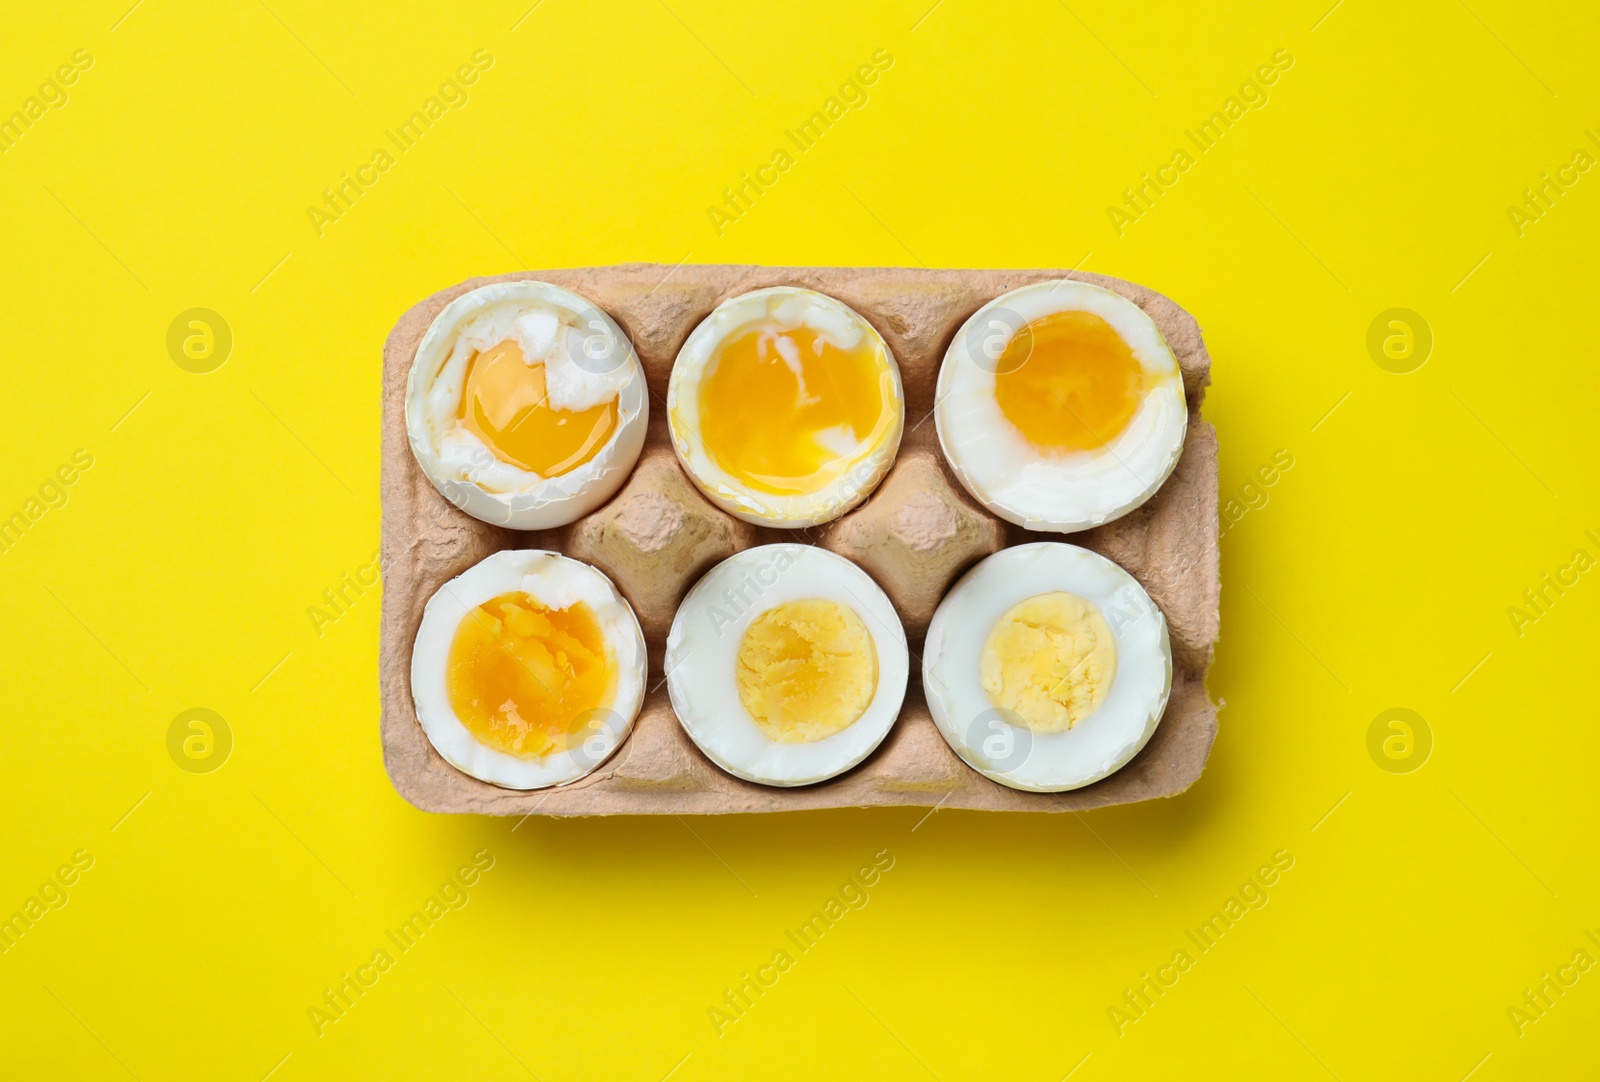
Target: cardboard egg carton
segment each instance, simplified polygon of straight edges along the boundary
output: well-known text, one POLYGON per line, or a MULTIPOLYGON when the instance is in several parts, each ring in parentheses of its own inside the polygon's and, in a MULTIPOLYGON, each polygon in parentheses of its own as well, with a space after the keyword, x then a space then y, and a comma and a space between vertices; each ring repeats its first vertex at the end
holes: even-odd
POLYGON ((470 280, 435 294, 406 311, 387 339, 384 351, 381 466, 383 603, 380 658, 382 744, 386 769, 400 794, 422 810, 499 815, 701 814, 896 805, 1019 811, 1078 810, 1178 794, 1201 774, 1216 733, 1216 712, 1203 685, 1219 630, 1218 473, 1216 431, 1199 416, 1210 363, 1196 320, 1167 298, 1142 286, 1100 275, 1056 270, 939 270, 632 265, 522 273, 470 280), (1024 284, 1069 277, 1111 289, 1139 305, 1161 329, 1181 365, 1189 411, 1187 443, 1176 470, 1150 502, 1121 520, 1075 535, 1036 534, 1001 521, 970 500, 943 461, 932 416, 936 379, 946 348, 963 321, 986 301, 1024 284), (958 759, 937 731, 920 688, 920 649, 931 615, 947 589, 966 568, 1002 547, 1039 540, 1062 540, 1095 550, 1123 566, 1143 585, 1168 620, 1174 667, 1170 702, 1152 740, 1125 768, 1090 786, 1057 795, 1020 792, 988 780, 958 759), (652 395, 648 435, 637 469, 612 501, 567 528, 513 532, 471 518, 444 499, 422 474, 407 441, 404 406, 408 374, 418 343, 435 315, 452 299, 475 287, 524 277, 548 281, 584 296, 607 311, 633 339, 652 395), (857 562, 883 587, 902 617, 912 651, 912 674, 900 717, 884 743, 856 769, 829 781, 790 790, 752 784, 726 774, 702 754, 681 728, 670 705, 662 671, 664 643, 679 601, 706 569, 754 544, 796 541, 822 545, 857 562), (668 431, 664 397, 673 360, 688 334, 721 300, 774 284, 807 287, 838 298, 866 317, 887 341, 900 367, 906 402, 905 435, 893 470, 866 503, 835 522, 804 531, 756 527, 729 516, 703 499, 676 462, 668 431), (417 720, 410 690, 411 651, 425 604, 439 586, 491 553, 506 548, 549 548, 596 565, 612 578, 637 612, 649 650, 648 694, 631 735, 613 757, 590 775, 557 789, 521 792, 486 784, 454 769, 433 750, 417 720))

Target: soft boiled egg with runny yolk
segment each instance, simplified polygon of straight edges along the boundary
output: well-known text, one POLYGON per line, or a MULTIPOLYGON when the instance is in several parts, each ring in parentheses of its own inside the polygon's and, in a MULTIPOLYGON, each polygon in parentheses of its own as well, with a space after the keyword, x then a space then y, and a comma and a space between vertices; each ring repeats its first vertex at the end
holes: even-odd
POLYGON ((669 697, 682 726, 700 749, 724 770, 748 781, 777 786, 804 785, 834 777, 859 763, 881 743, 898 715, 909 676, 909 654, 903 627, 889 599, 863 570, 832 552, 807 545, 777 544, 748 549, 718 564, 691 589, 677 612, 667 642, 665 660, 669 697))
POLYGON ((957 582, 934 613, 923 649, 923 685, 936 725, 953 750, 969 765, 991 779, 1017 789, 1050 792, 1078 788, 1108 776, 1131 760, 1154 734, 1170 695, 1172 666, 1166 619, 1136 580, 1116 564, 1089 550, 1056 541, 1010 547, 983 560, 957 582))
POLYGON ((759 525, 796 528, 827 522, 849 511, 874 489, 894 460, 903 429, 904 405, 898 367, 882 337, 863 317, 836 299, 797 287, 771 287, 724 300, 690 335, 674 363, 667 399, 671 435, 681 464, 702 492, 729 513, 759 525))
POLYGON ((1149 500, 1173 470, 1183 449, 1187 428, 1187 405, 1178 361, 1155 323, 1139 306, 1116 293, 1082 282, 1066 280, 1034 284, 1007 293, 979 309, 958 331, 946 353, 937 385, 936 426, 947 460, 966 489, 995 515, 1029 529, 1067 533, 1088 529, 1124 515, 1149 500))
POLYGON ((648 399, 642 370, 629 339, 606 313, 580 296, 542 281, 512 281, 471 290, 446 305, 424 334, 411 369, 406 402, 407 427, 412 448, 426 475, 447 499, 475 517, 514 529, 533 530, 565 525, 598 507, 620 488, 641 452, 648 418, 648 399))
POLYGON ((440 588, 426 606, 413 651, 411 681, 418 718, 431 743, 447 761, 473 777, 512 789, 533 789, 570 782, 596 769, 626 737, 642 704, 646 666, 644 641, 633 611, 604 574, 582 562, 542 550, 508 550, 494 554, 440 588))

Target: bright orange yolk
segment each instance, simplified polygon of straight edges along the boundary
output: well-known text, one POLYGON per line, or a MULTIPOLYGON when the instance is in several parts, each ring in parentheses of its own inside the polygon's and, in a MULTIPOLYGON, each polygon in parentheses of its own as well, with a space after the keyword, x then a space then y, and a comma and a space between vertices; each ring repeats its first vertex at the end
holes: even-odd
POLYGON ((583 737, 600 711, 611 706, 617 681, 602 632, 590 607, 581 602, 562 610, 549 610, 524 592, 511 592, 499 596, 470 611, 459 624, 449 651, 446 676, 448 697, 458 718, 481 744, 524 758, 541 758, 583 737))
POLYGON ((1083 311, 1063 311, 1029 323, 1009 341, 996 366, 996 399, 1003 414, 1034 446, 1051 451, 1093 450, 1105 446, 1125 429, 1149 389, 1150 379, 1124 339, 1102 317, 1083 311))
POLYGON ((563 474, 591 460, 605 445, 617 425, 617 400, 583 410, 571 411, 552 408, 547 398, 545 365, 527 363, 517 342, 508 340, 473 356, 469 362, 458 416, 466 428, 486 444, 500 460, 547 478, 563 474))
POLYGON ((869 336, 852 350, 839 349, 805 326, 789 330, 753 330, 725 341, 708 366, 699 391, 700 435, 706 451, 721 469, 751 489, 775 495, 797 495, 815 493, 842 477, 860 456, 877 444, 894 424, 894 380, 885 354, 869 336))

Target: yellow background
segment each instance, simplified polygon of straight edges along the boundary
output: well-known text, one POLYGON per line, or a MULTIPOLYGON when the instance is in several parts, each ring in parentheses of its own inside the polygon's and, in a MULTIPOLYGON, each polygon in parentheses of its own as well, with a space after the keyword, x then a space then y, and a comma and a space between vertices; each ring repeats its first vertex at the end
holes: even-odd
POLYGON ((1519 634, 1507 611, 1582 548, 1599 557, 1592 337, 1600 172, 1586 173, 1519 237, 1507 210, 1600 130, 1593 11, 1499 0, 1205 5, 899 0, 838 6, 698 0, 388 4, 108 2, 13 5, 0 38, 0 116, 11 113, 80 48, 94 64, 0 160, 3 215, 0 516, 18 512, 79 448, 94 462, 0 559, 0 684, 6 725, 0 918, 23 904, 78 849, 94 864, 0 960, 0 1058, 8 1076, 139 1079, 884 1077, 889 1078, 1572 1078, 1600 1061, 1600 968, 1586 974, 1520 1035, 1508 1011, 1600 930, 1593 682, 1598 573, 1590 571, 1519 634), (1223 637, 1209 686, 1226 704, 1209 769, 1181 798, 1077 816, 855 811, 775 817, 513 822, 421 814, 394 793, 377 740, 377 589, 318 635, 306 611, 377 550, 379 345, 416 299, 474 274, 640 260, 984 267, 1082 266, 1160 288, 1199 317, 1216 365, 1205 414, 1220 430, 1224 499, 1283 449, 1295 462, 1224 536, 1223 637), (319 237, 306 210, 480 48, 494 63, 446 117, 319 237), (478 849, 495 859, 469 896, 319 1037, 307 1012, 478 849), (869 95, 720 236, 706 211, 880 48, 894 58, 869 95), (720 1036, 707 1011, 879 850, 895 864, 846 917, 720 1036), (1106 212, 1280 49, 1295 61, 1254 108, 1119 237, 1106 212), (181 771, 166 750, 168 724, 191 706, 217 710, 233 731, 232 757, 208 775, 181 771), (1427 364, 1403 376, 1379 368, 1365 342, 1374 316, 1397 306, 1422 314, 1435 338, 1427 364), (193 375, 168 356, 167 325, 195 306, 220 312, 235 337, 225 365, 193 375), (1418 711, 1435 742, 1420 770, 1391 774, 1367 753, 1368 724, 1392 706, 1418 711), (1186 939, 1280 848, 1294 865, 1209 953, 1186 939), (1196 963, 1120 1036, 1107 1008, 1185 947, 1196 963))

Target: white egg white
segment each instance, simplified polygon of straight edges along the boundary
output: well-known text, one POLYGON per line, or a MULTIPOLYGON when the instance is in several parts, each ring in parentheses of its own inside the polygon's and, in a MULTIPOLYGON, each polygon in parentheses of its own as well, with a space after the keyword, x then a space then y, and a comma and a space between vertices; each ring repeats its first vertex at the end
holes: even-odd
POLYGON ((970 494, 999 517, 1028 529, 1066 533, 1088 529, 1125 515, 1147 501, 1173 471, 1183 447, 1187 428, 1187 406, 1178 362, 1158 328, 1142 308, 1113 292, 1084 282, 1063 280, 1026 286, 1002 295, 980 308, 957 332, 946 353, 937 384, 936 427, 947 461, 970 494), (1050 453, 1039 450, 1005 417, 996 399, 996 363, 1009 340, 1025 325, 1061 311, 1085 311, 1100 316, 1123 338, 1140 364, 1156 380, 1124 430, 1104 447, 1093 451, 1050 453))
POLYGON ((569 783, 597 769, 628 736, 643 701, 647 660, 642 632, 631 607, 602 572, 589 565, 547 550, 498 551, 439 588, 426 605, 412 654, 411 686, 418 719, 431 744, 447 762, 473 777, 510 789, 527 790, 569 783), (561 610, 583 601, 590 607, 604 636, 618 680, 612 705, 573 738, 572 745, 542 758, 524 758, 483 745, 465 726, 452 707, 446 683, 449 651, 461 621, 479 605, 514 590, 524 592, 548 609, 561 610))
POLYGON ((1166 619, 1136 580, 1115 563, 1086 549, 1060 542, 1043 542, 1007 548, 983 560, 957 582, 939 606, 930 625, 923 653, 923 682, 928 704, 942 736, 967 764, 994 781, 1021 790, 1051 792, 1080 788, 1114 773, 1134 757, 1155 733, 1170 694, 1172 667, 1166 619), (1020 601, 1055 590, 1073 594, 1097 606, 1116 642, 1116 668, 1112 684, 1098 708, 1070 729, 1059 733, 1039 733, 1011 723, 993 704, 981 684, 980 661, 985 643, 996 622, 1020 601))
POLYGON ((909 676, 909 655, 903 626, 891 602, 878 585, 855 564, 827 550, 800 544, 774 544, 745 550, 717 565, 691 589, 677 612, 667 641, 665 663, 670 700, 682 726, 700 749, 722 769, 745 780, 775 786, 806 785, 837 776, 861 762, 884 740, 898 716, 909 676), (871 636, 877 656, 878 680, 874 696, 860 718, 843 730, 812 743, 783 743, 770 740, 742 705, 737 683, 737 654, 747 628, 763 613, 780 604, 808 599, 830 600, 856 611, 871 636))
POLYGON ((407 431, 414 454, 427 477, 449 501, 476 518, 513 529, 532 530, 565 525, 600 506, 620 488, 639 457, 646 431, 649 404, 643 371, 630 340, 609 315, 586 299, 549 283, 528 280, 497 283, 472 290, 451 301, 433 321, 420 342, 409 377, 406 401, 407 431), (517 342, 528 363, 544 363, 550 404, 557 409, 582 410, 617 398, 619 421, 609 440, 593 458, 564 474, 547 478, 504 461, 458 419, 467 368, 474 354, 511 339, 517 342))
POLYGON ((904 396, 897 363, 884 340, 866 319, 835 298, 803 288, 780 286, 755 290, 723 301, 692 331, 674 362, 667 395, 667 407, 674 448, 689 477, 708 498, 729 513, 754 524, 785 528, 801 528, 828 522, 845 514, 873 491, 893 464, 904 426, 904 396), (896 412, 892 430, 873 446, 845 435, 846 445, 829 448, 841 459, 858 459, 847 474, 818 492, 802 495, 778 495, 754 491, 722 469, 706 450, 700 437, 699 392, 708 370, 723 342, 754 330, 790 331, 805 326, 830 345, 843 350, 856 349, 865 339, 881 350, 893 379, 892 408, 896 412))

